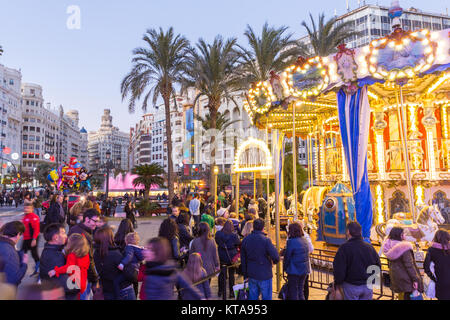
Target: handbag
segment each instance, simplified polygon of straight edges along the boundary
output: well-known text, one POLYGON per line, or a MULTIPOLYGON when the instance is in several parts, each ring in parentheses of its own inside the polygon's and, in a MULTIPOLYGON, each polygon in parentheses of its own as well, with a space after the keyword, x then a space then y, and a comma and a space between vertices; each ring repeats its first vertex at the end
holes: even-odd
POLYGON ((281 288, 279 293, 278 298, 281 300, 287 300, 287 296, 288 288, 287 278, 284 275, 284 271, 283 273, 283 278, 285 281, 285 282, 281 288))
POLYGON ((415 290, 414 291, 410 296, 410 300, 424 300, 423 296, 419 291, 415 290))

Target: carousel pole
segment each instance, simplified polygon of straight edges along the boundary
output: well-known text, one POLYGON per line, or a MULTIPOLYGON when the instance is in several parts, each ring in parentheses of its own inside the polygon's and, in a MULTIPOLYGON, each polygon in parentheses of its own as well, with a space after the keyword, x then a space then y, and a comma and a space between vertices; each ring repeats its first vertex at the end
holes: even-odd
POLYGON ((240 193, 239 188, 240 180, 240 176, 239 172, 236 172, 236 214, 239 218, 239 203, 240 193))
POLYGON ((400 103, 399 101, 398 92, 396 86, 396 92, 395 92, 397 104, 397 110, 399 118, 401 122, 400 128, 404 153, 405 160, 406 174, 408 189, 410 203, 410 207, 412 214, 414 224, 416 221, 416 216, 413 190, 412 186, 410 165, 409 163, 408 144, 407 135, 407 131, 406 114, 404 106, 403 97, 402 87, 400 85, 400 103), (401 110, 401 115, 399 114, 401 110))
POLYGON ((297 154, 296 137, 295 116, 295 109, 296 103, 293 103, 292 106, 293 126, 292 141, 293 163, 293 184, 294 216, 294 221, 298 221, 298 211, 297 204, 298 200, 297 193, 297 179, 296 160, 297 154))
POLYGON ((253 174, 253 198, 256 202, 256 171, 254 171, 253 174))
MULTIPOLYGON (((269 189, 270 181, 269 183, 270 175, 270 171, 267 171, 267 177, 266 184, 267 192, 266 190, 267 205, 267 209, 265 222, 269 236, 270 236, 270 214, 269 195, 269 189)), ((266 134, 265 138, 267 147, 269 147, 268 136, 268 126, 267 128, 268 122, 266 119, 266 134)))
MULTIPOLYGON (((280 165, 279 160, 279 156, 278 152, 275 156, 276 161, 275 162, 275 193, 276 223, 275 227, 276 239, 276 246, 277 252, 280 252, 280 203, 279 194, 280 190, 279 185, 280 181, 279 172, 280 165)), ((276 266, 276 284, 277 292, 279 292, 281 288, 281 263, 279 262, 276 266)))

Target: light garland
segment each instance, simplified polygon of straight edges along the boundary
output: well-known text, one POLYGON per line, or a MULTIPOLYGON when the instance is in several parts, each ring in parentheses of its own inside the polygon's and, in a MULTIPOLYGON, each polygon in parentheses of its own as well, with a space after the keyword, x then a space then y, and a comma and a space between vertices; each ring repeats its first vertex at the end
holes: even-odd
POLYGON ((377 158, 377 162, 378 172, 382 181, 386 179, 385 158, 384 146, 383 135, 382 133, 377 133, 376 136, 376 142, 377 158))
POLYGON ((264 171, 268 171, 272 170, 272 157, 267 145, 264 141, 250 137, 241 144, 238 149, 235 156, 235 160, 233 166, 233 172, 249 172, 264 171), (241 167, 239 160, 243 152, 252 147, 259 149, 263 151, 265 155, 265 165, 258 166, 252 167, 241 167))
POLYGON ((416 201, 416 206, 421 206, 425 205, 424 198, 424 187, 420 185, 417 185, 415 189, 416 201))
POLYGON ((325 89, 328 85, 330 80, 328 72, 328 67, 324 65, 323 61, 321 57, 316 56, 307 60, 306 62, 301 65, 300 64, 296 64, 289 67, 284 71, 282 75, 282 79, 281 83, 287 96, 300 97, 304 99, 315 96, 318 96, 324 88, 325 89), (294 88, 294 74, 298 74, 303 75, 310 71, 310 70, 317 67, 317 71, 320 72, 321 78, 318 84, 307 89, 294 88))
POLYGON ((254 112, 263 114, 267 112, 271 106, 277 99, 273 92, 270 82, 266 81, 260 81, 254 85, 254 87, 250 89, 248 94, 250 107, 254 112), (261 106, 258 100, 262 95, 265 100, 264 104, 261 106))
POLYGON ((450 78, 450 72, 445 72, 447 73, 444 73, 428 88, 427 93, 428 94, 432 93, 434 91, 442 84, 450 78))
POLYGON ((383 190, 383 189, 379 183, 376 187, 376 199, 377 219, 377 223, 383 223, 385 219, 384 212, 383 190))
POLYGON ((435 60, 436 54, 437 43, 430 40, 430 30, 423 30, 415 33, 405 32, 402 34, 395 33, 386 37, 377 40, 373 40, 370 44, 368 53, 366 56, 366 60, 370 74, 374 77, 380 79, 385 79, 392 81, 399 79, 412 78, 421 73, 429 69, 435 60), (420 42, 424 47, 424 58, 414 67, 408 66, 402 69, 395 68, 388 70, 383 66, 378 63, 378 58, 379 50, 383 50, 388 47, 397 51, 403 50, 405 46, 407 46, 412 42, 420 42))

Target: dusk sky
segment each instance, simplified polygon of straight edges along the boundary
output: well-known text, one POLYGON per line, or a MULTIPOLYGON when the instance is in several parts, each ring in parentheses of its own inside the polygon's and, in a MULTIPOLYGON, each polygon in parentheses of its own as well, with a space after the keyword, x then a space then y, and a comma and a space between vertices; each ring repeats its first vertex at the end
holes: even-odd
MULTIPOLYGON (((332 17, 336 8, 338 16, 346 12, 346 0, 324 0, 309 1, 291 0, 266 1, 248 0, 227 0, 223 1, 207 0, 180 1, 148 0, 113 1, 98 0, 13 0, 0 0, 0 44, 5 52, 0 58, 0 64, 22 70, 22 81, 42 85, 45 103, 49 102, 55 107, 62 104, 66 110, 79 109, 81 125, 89 131, 99 129, 103 108, 111 108, 113 123, 126 133, 143 115, 139 105, 134 114, 130 115, 127 108, 127 101, 121 102, 120 83, 131 67, 131 49, 143 45, 142 36, 146 29, 173 26, 176 32, 183 34, 194 43, 201 37, 211 42, 218 33, 226 37, 236 36, 241 44, 246 45, 243 33, 248 23, 258 32, 266 21, 275 26, 286 25, 297 38, 305 35, 301 22, 308 19, 310 11, 315 18, 323 11, 327 18, 332 17), (81 28, 73 30, 67 29, 66 22, 70 15, 66 11, 70 5, 77 5, 81 11, 81 28)), ((437 0, 400 0, 402 8, 416 7, 424 11, 445 14, 447 1, 437 0)), ((390 0, 372 0, 367 3, 389 6, 390 0)), ((350 10, 358 6, 358 0, 349 0, 350 10)))

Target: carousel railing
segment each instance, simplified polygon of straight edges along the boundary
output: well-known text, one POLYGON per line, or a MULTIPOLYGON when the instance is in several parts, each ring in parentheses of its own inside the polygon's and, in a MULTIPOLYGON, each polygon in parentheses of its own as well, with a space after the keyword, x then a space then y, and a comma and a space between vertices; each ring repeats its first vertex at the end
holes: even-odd
MULTIPOLYGON (((337 251, 322 249, 316 249, 310 254, 311 268, 311 272, 309 275, 309 287, 320 290, 327 290, 330 284, 334 281, 333 274, 333 262, 336 252, 337 251)), ((393 300, 395 298, 395 294, 391 290, 389 286, 389 274, 388 259, 385 257, 380 257, 381 267, 381 273, 378 279, 380 283, 375 283, 373 287, 373 299, 377 300, 384 299, 389 299, 393 300)), ((423 260, 416 259, 416 263, 422 276, 424 275, 423 264, 423 260)))

